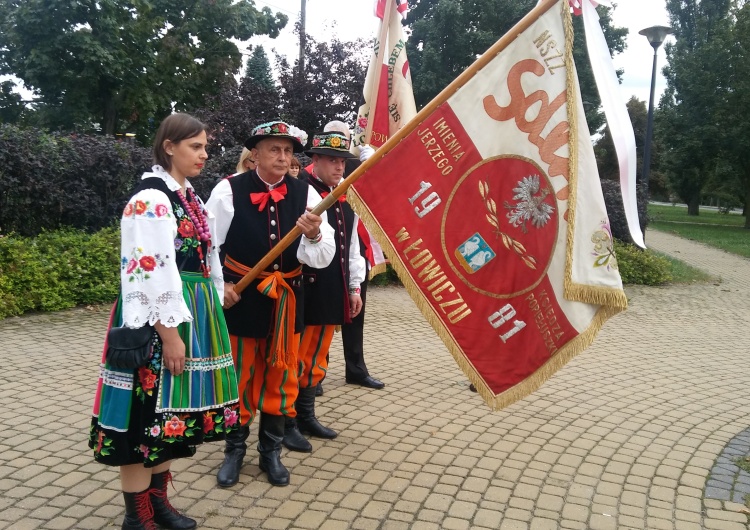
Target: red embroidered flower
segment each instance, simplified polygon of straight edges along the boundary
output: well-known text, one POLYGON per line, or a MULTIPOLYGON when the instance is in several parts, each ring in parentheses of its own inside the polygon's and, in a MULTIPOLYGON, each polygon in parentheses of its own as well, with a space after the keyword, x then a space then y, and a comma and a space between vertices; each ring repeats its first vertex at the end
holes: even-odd
POLYGON ((192 222, 188 219, 183 219, 180 223, 179 228, 178 226, 178 231, 182 237, 193 237, 195 234, 195 228, 192 222))
POLYGON ((284 134, 288 132, 287 126, 285 124, 281 123, 278 124, 278 132, 284 134))
POLYGON ((134 260, 136 259, 131 259, 128 265, 126 272, 128 274, 132 273, 138 266, 138 261, 134 260))
POLYGON ((203 432, 208 433, 215 428, 215 423, 213 419, 213 413, 205 413, 203 419, 203 432))
POLYGON ((161 217, 167 214, 168 210, 167 206, 162 204, 157 204, 155 207, 155 213, 157 217, 161 217))
POLYGON ((145 213, 147 209, 147 206, 145 202, 138 200, 137 200, 135 204, 135 208, 136 212, 137 215, 141 215, 145 213))
POLYGON ((364 129, 367 127, 367 123, 368 123, 367 117, 360 117, 358 120, 358 126, 364 129))
POLYGON ((171 437, 182 436, 186 428, 185 422, 181 420, 176 416, 173 416, 170 420, 165 423, 164 428, 164 435, 167 437, 171 437))
POLYGON ((225 426, 230 427, 236 424, 239 418, 237 412, 228 408, 224 408, 225 422, 225 426))
POLYGON ((313 146, 316 147, 320 144, 320 140, 318 138, 314 138, 313 141, 313 146))
POLYGON ((156 260, 151 256, 142 256, 139 261, 140 266, 147 272, 153 271, 156 265, 156 260))
POLYGON ((97 435, 97 446, 95 452, 100 453, 102 449, 105 436, 103 431, 99 431, 97 435))
POLYGON ((154 389, 156 381, 156 376, 151 370, 146 367, 140 367, 138 370, 138 377, 142 387, 145 392, 147 392, 154 389))
POLYGON ((128 217, 132 215, 134 207, 133 209, 133 203, 128 203, 125 208, 123 214, 123 216, 128 217))

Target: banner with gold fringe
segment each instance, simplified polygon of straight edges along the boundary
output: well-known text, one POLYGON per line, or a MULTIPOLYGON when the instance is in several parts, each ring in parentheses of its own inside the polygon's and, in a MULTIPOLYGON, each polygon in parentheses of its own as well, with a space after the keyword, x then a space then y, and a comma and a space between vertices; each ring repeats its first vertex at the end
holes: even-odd
POLYGON ((628 307, 613 250, 612 238, 572 57, 573 30, 568 0, 545 0, 411 121, 402 138, 393 138, 361 168, 367 178, 355 179, 346 195, 390 259, 415 302, 492 409, 505 407, 535 390, 558 369, 591 344, 605 320, 628 307))

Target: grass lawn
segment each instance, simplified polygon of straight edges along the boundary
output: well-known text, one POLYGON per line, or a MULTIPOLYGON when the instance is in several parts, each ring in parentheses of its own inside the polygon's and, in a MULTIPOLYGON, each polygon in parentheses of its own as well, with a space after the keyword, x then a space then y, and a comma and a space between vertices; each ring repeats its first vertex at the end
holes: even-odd
POLYGON ((649 204, 648 208, 648 212, 651 222, 665 222, 718 225, 744 226, 745 218, 744 216, 732 213, 724 214, 715 210, 699 209, 700 216, 688 216, 686 206, 674 206, 649 204))
POLYGON ((676 206, 649 205, 649 214, 651 221, 648 228, 668 232, 682 237, 700 242, 742 256, 750 258, 750 230, 743 228, 745 219, 743 216, 735 214, 722 214, 718 212, 709 210, 701 210, 700 216, 687 216, 687 208, 676 206))
POLYGON ((702 270, 695 268, 680 260, 659 252, 653 252, 669 262, 672 279, 670 283, 685 284, 711 282, 719 282, 720 278, 713 276, 702 270))

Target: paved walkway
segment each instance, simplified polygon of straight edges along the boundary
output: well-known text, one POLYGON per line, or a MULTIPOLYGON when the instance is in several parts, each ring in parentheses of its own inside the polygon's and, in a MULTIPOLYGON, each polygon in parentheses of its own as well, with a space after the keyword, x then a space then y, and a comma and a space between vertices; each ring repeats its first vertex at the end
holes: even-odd
MULTIPOLYGON (((497 528, 508 529, 747 529, 748 519, 741 504, 708 497, 707 480, 720 463, 734 465, 726 447, 748 447, 738 437, 750 424, 750 261, 650 230, 648 243, 722 278, 720 282, 670 288, 628 288, 631 308, 608 323, 593 345, 529 397, 500 412, 491 413, 476 394, 468 392, 468 383, 402 288, 374 288, 369 300, 366 350, 371 371, 388 384, 384 391, 369 391, 344 384, 340 346, 331 354, 332 366, 318 413, 341 434, 334 442, 315 441, 313 454, 283 454, 293 480, 288 488, 272 488, 260 477, 255 450, 249 451, 240 484, 226 491, 215 486, 215 474, 223 456, 219 445, 203 446, 194 459, 176 462, 174 504, 196 518, 206 529, 270 528, 439 529, 497 528)), ((118 528, 124 512, 116 472, 94 463, 85 444, 100 345, 108 316, 102 309, 79 310, 0 321, 3 369, 0 373, 0 528, 118 528)))

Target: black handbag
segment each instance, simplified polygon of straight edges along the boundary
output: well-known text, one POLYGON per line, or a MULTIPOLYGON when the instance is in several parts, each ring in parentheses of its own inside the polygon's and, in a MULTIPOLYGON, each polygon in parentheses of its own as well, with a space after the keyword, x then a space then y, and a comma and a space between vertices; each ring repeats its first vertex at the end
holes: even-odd
POLYGON ((152 349, 152 339, 154 331, 154 326, 146 325, 139 328, 117 327, 109 329, 107 339, 108 345, 106 355, 107 364, 112 368, 124 370, 134 369, 146 365, 150 357, 152 349))

